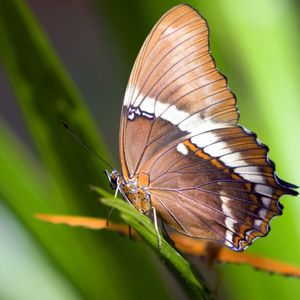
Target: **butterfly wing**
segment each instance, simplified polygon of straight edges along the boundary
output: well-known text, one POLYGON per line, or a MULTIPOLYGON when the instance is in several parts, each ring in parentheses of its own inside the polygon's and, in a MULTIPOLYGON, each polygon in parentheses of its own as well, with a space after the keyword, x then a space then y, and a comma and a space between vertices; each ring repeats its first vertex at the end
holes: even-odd
POLYGON ((138 174, 140 186, 148 186, 152 199, 152 203, 163 220, 178 230, 190 236, 213 239, 237 251, 242 250, 257 237, 266 235, 269 230, 269 222, 276 215, 281 214, 281 206, 278 200, 282 194, 297 194, 292 188, 296 187, 285 182, 276 177, 274 164, 267 157, 268 149, 257 140, 255 135, 239 125, 235 97, 229 89, 225 77, 217 70, 209 49, 208 27, 205 20, 193 9, 186 5, 180 5, 167 12, 157 23, 147 38, 138 56, 128 83, 122 111, 120 135, 120 154, 123 174, 125 178, 138 174))
MULTIPOLYGON (((201 118, 205 124, 197 124, 202 126, 203 130, 213 122, 228 126, 235 123, 238 117, 235 104, 235 99, 227 88, 225 79, 216 69, 208 48, 208 29, 205 21, 190 6, 180 5, 167 12, 157 23, 147 38, 137 58, 127 86, 121 118, 120 143, 120 156, 124 174, 138 174, 143 164, 163 147, 168 146, 170 142, 174 142, 186 134, 186 130, 168 132, 176 125, 181 128, 189 130, 188 127, 195 126, 193 120, 187 118, 189 112, 198 111, 202 114, 201 118), (180 109, 176 116, 173 109, 180 109), (189 106, 189 111, 181 109, 189 106), (185 119, 187 120, 181 124, 178 124, 185 119)), ((192 116, 197 119, 197 115, 192 116)))
POLYGON ((160 154, 153 163, 149 171, 150 177, 150 188, 153 204, 166 222, 171 223, 174 228, 192 237, 202 237, 216 240, 236 251, 241 251, 258 237, 265 236, 269 230, 269 223, 273 217, 282 213, 282 207, 278 199, 284 194, 298 194, 291 188, 295 187, 279 179, 275 174, 274 165, 267 157, 268 148, 260 143, 254 134, 247 131, 241 125, 236 127, 216 129, 190 138, 160 154), (197 143, 196 137, 202 142, 197 143))

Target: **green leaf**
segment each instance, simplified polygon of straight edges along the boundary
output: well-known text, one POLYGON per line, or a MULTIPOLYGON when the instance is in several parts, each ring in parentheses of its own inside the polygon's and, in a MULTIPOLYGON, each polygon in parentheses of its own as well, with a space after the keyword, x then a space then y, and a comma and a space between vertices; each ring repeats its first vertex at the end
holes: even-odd
POLYGON ((103 204, 117 209, 120 213, 121 218, 135 229, 144 240, 155 249, 165 262, 166 261, 184 281, 191 291, 198 296, 198 299, 204 299, 208 294, 203 284, 197 279, 192 271, 189 263, 171 246, 170 246, 160 234, 162 244, 160 250, 158 247, 158 242, 157 233, 151 220, 124 201, 114 197, 101 188, 96 187, 92 188, 99 193, 103 198, 100 199, 103 204))
POLYGON ((36 21, 22 1, 9 1, 5 0, 0 2, 0 56, 10 80, 28 127, 31 133, 34 142, 44 163, 64 189, 64 193, 69 196, 64 200, 70 202, 70 208, 75 212, 85 210, 93 213, 96 206, 95 201, 88 201, 84 206, 79 204, 84 199, 92 199, 92 195, 87 195, 87 186, 105 179, 95 167, 95 162, 91 159, 90 155, 71 139, 61 125, 62 120, 67 121, 78 135, 97 152, 106 157, 108 152, 102 143, 95 125, 81 97, 79 92, 66 72, 47 39, 38 26, 36 21), (75 206, 78 201, 80 209, 75 206))

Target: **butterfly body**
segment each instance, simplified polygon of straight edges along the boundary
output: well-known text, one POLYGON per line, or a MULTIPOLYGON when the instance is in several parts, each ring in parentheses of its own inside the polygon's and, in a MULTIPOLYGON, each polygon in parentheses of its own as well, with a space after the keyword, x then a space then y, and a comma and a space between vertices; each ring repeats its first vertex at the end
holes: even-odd
POLYGON ((264 236, 269 232, 269 224, 274 216, 282 214, 282 206, 278 200, 283 194, 297 195, 296 186, 283 181, 276 175, 274 163, 268 158, 268 148, 259 141, 255 134, 238 124, 239 115, 236 105, 236 98, 229 88, 225 77, 218 71, 209 49, 209 34, 206 21, 192 7, 185 5, 179 5, 166 13, 156 24, 145 41, 135 62, 126 91, 121 115, 120 134, 120 158, 122 169, 121 174, 116 171, 107 174, 112 186, 122 193, 123 198, 142 213, 146 214, 153 210, 156 225, 156 212, 163 221, 175 229, 189 236, 214 240, 236 251, 242 251, 257 238, 264 236))
POLYGON ((123 197, 127 202, 133 206, 140 212, 144 214, 148 214, 151 210, 152 205, 151 204, 151 196, 146 186, 143 187, 139 186, 137 176, 131 178, 126 180, 120 175, 118 171, 114 170, 113 169, 112 173, 106 172, 110 182, 113 189, 120 191, 123 197))

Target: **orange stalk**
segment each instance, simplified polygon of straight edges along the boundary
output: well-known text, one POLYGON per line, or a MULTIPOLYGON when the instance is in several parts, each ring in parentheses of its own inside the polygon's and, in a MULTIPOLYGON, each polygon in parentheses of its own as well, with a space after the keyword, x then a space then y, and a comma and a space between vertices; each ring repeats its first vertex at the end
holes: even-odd
MULTIPOLYGON (((279 275, 300 277, 300 268, 296 266, 272 259, 259 256, 243 252, 241 253, 230 250, 224 247, 216 246, 210 242, 204 240, 194 239, 175 232, 169 234, 176 246, 181 252, 191 255, 204 257, 210 260, 225 263, 230 263, 248 265, 253 267, 262 271, 280 274, 279 275)), ((111 223, 110 222, 108 227, 106 219, 101 219, 88 217, 76 216, 53 215, 41 214, 34 215, 37 219, 55 224, 63 224, 71 226, 78 226, 100 231, 102 229, 114 231, 123 234, 128 234, 128 225, 111 223)), ((132 229, 132 236, 138 238, 137 233, 132 229)))

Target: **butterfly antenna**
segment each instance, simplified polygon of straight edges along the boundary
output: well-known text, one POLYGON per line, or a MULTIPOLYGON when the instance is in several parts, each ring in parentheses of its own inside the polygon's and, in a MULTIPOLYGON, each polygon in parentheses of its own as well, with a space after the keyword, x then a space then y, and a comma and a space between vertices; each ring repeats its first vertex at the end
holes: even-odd
POLYGON ((74 134, 72 130, 71 130, 66 122, 62 121, 62 124, 63 126, 72 137, 83 147, 88 151, 91 153, 101 161, 107 166, 111 169, 113 170, 114 168, 105 160, 93 150, 88 146, 81 141, 77 136, 78 135, 74 134))

